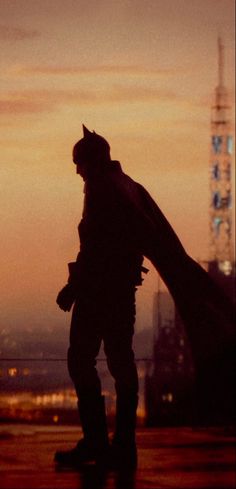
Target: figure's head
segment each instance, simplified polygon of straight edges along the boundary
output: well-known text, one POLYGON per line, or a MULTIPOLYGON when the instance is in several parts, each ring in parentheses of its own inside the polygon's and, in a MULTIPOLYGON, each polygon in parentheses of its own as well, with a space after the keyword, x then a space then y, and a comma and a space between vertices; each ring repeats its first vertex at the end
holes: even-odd
POLYGON ((81 175, 86 180, 89 176, 99 172, 100 169, 110 161, 110 147, 108 143, 105 139, 94 132, 90 132, 83 124, 83 131, 84 137, 76 143, 73 149, 73 161, 76 165, 77 169, 77 173, 81 175))

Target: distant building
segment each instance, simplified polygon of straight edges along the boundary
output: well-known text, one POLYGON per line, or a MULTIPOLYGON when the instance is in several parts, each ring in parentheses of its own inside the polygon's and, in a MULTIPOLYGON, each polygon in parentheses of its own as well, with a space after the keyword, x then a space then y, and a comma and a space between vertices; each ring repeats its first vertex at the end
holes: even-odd
POLYGON ((211 138, 210 161, 210 206, 209 210, 210 222, 210 257, 208 267, 209 273, 231 300, 235 302, 235 261, 232 231, 233 226, 232 219, 232 176, 233 154, 233 142, 229 98, 224 82, 224 47, 220 37, 218 40, 218 83, 215 89, 214 98, 211 113, 211 138))
MULTIPOLYGON (((154 299, 154 335, 153 364, 146 376, 146 415, 147 425, 176 425, 193 423, 208 424, 216 423, 233 424, 235 420, 235 392, 234 385, 235 375, 234 346, 228 341, 227 347, 221 356, 212 359, 211 363, 204 365, 196 383, 191 353, 183 324, 175 308, 172 300, 167 290, 161 290, 160 283, 154 299)), ((220 37, 218 43, 218 84, 215 90, 214 101, 211 111, 211 129, 210 164, 210 203, 209 207, 210 229, 210 259, 202 265, 222 290, 226 305, 235 302, 235 258, 233 253, 232 232, 232 165, 233 141, 231 129, 230 110, 227 91, 224 84, 224 48, 220 37)), ((222 328, 227 329, 228 325, 222 324, 222 328)))
POLYGON ((191 354, 184 328, 175 308, 172 298, 167 290, 162 290, 159 284, 159 291, 155 294, 154 301, 154 342, 153 357, 154 361, 147 374, 146 379, 146 421, 147 425, 181 425, 190 423, 192 414, 192 396, 193 374, 194 374, 191 354))
POLYGON ((218 40, 218 83, 215 89, 214 95, 214 99, 211 111, 211 134, 210 157, 210 206, 209 210, 210 222, 210 262, 215 264, 209 267, 215 277, 217 267, 224 276, 232 276, 234 273, 234 262, 232 236, 232 166, 233 144, 232 130, 229 99, 227 90, 224 83, 224 47, 220 38, 218 40))

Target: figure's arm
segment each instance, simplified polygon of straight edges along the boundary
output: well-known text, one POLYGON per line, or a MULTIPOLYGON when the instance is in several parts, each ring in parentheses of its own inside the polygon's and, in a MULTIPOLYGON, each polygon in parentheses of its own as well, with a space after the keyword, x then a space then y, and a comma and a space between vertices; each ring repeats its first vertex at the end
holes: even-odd
MULTIPOLYGON (((70 280, 70 276, 69 274, 68 282, 62 289, 59 293, 57 297, 56 301, 60 308, 66 312, 67 311, 69 312, 76 298, 76 292, 72 282, 70 280)), ((68 266, 70 265, 69 263, 68 266)))
MULTIPOLYGON (((58 294, 56 301, 60 308, 65 311, 70 311, 73 304, 79 295, 79 293, 84 284, 88 262, 87 244, 89 243, 90 239, 88 239, 87 235, 91 236, 91 230, 87 233, 88 223, 91 220, 96 223, 97 219, 90 215, 91 211, 89 213, 89 218, 88 220, 87 203, 88 198, 86 194, 83 213, 83 217, 79 225, 80 249, 76 261, 68 263, 68 268, 69 274, 67 283, 58 294), (84 227, 86 230, 84 234, 84 227), (86 237, 84 236, 86 233, 86 237)), ((91 222, 88 227, 91 228, 91 222)))
POLYGON ((69 272, 68 281, 66 285, 62 289, 59 293, 56 301, 60 308, 65 311, 70 311, 72 306, 79 294, 80 285, 82 281, 83 257, 80 251, 78 255, 76 261, 68 263, 68 268, 69 272))

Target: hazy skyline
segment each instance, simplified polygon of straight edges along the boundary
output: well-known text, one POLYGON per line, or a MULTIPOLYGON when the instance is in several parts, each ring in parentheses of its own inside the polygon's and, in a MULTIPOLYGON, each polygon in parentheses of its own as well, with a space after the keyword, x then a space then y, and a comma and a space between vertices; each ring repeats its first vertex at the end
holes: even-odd
MULTIPOLYGON (((82 137, 82 122, 110 141, 112 158, 120 161, 125 172, 144 185, 158 203, 178 234, 186 249, 194 258, 208 259, 208 236, 210 110, 214 88, 217 84, 217 35, 221 34, 225 47, 225 82, 233 103, 234 81, 234 2, 230 0, 146 0, 89 0, 0 0, 1 13, 0 34, 2 53, 0 64, 2 74, 0 100, 1 146, 1 230, 2 240, 1 263, 1 327, 34 325, 42 328, 50 323, 68 325, 69 317, 58 310, 54 299, 67 278, 67 263, 75 258, 78 251, 77 225, 80 219, 83 201, 83 182, 76 174, 71 159, 71 150, 74 143, 82 137)), ((150 325, 152 316, 152 297, 157 281, 156 273, 152 270, 138 296, 138 328, 150 325)))

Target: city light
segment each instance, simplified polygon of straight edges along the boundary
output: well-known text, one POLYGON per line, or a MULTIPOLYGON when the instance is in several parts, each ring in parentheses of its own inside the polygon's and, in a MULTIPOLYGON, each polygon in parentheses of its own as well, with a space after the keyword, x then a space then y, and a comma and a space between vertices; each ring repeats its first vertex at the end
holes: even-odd
POLYGON ((9 377, 16 377, 18 374, 18 369, 14 367, 12 367, 8 369, 8 373, 9 377))
POLYGON ((173 401, 173 394, 171 393, 165 393, 167 394, 162 394, 162 400, 163 402, 172 403, 173 401))

